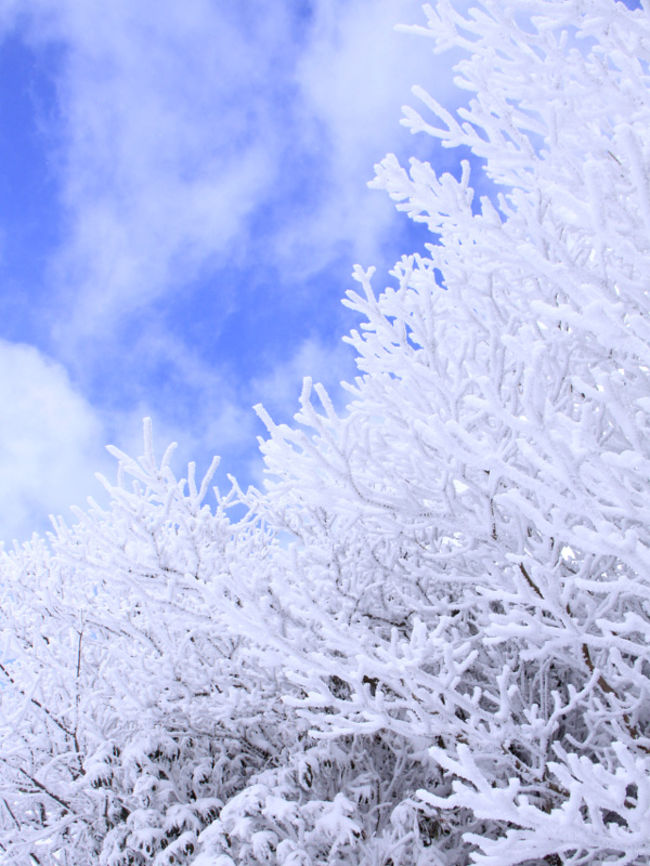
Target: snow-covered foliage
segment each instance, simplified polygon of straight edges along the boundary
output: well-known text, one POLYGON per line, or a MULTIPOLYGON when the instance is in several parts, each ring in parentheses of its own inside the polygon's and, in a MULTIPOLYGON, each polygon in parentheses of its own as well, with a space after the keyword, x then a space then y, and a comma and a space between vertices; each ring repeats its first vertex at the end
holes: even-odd
POLYGON ((215 514, 203 502, 214 467, 197 490, 192 465, 187 478, 177 482, 169 466, 169 453, 157 465, 148 434, 146 454, 138 463, 117 452, 122 475, 116 486, 107 485, 112 499, 109 511, 92 508, 72 530, 61 525, 49 551, 39 541, 4 559, 1 579, 2 685, 0 804, 2 811, 1 862, 116 866, 186 863, 196 848, 197 835, 250 776, 282 753, 286 729, 274 664, 268 655, 261 661, 228 626, 230 604, 238 604, 239 594, 255 592, 254 576, 262 577, 273 545, 248 519, 231 526, 224 512, 229 502, 220 500, 215 514))
POLYGON ((630 10, 615 0, 438 0, 420 31, 437 49, 463 48, 456 81, 471 97, 452 115, 421 89, 422 115, 408 109, 404 124, 474 156, 453 178, 415 160, 406 171, 389 155, 377 169, 375 184, 433 233, 427 254, 404 257, 394 268, 394 286, 375 295, 371 271, 355 270, 360 289, 344 302, 363 320, 350 337, 361 370, 340 416, 323 389, 306 381, 295 426, 275 425, 265 412, 268 489, 220 499, 215 515, 200 503, 209 486, 175 481, 166 459, 156 465, 150 446, 140 463, 116 455, 137 487, 116 486, 109 512, 93 509, 71 530, 61 525, 50 550, 39 542, 5 559, 2 574, 1 856, 9 863, 191 863, 195 866, 418 866, 650 863, 650 43, 650 9, 630 10), (501 195, 475 203, 470 173, 484 172, 501 195), (224 511, 237 498, 249 507, 245 519, 230 524, 224 511))
MULTIPOLYGON (((502 196, 474 203, 468 162, 457 177, 437 175, 431 166, 413 160, 407 172, 389 155, 378 168, 375 183, 436 236, 427 256, 406 256, 394 268, 395 286, 375 296, 368 273, 356 272, 362 291, 348 294, 347 304, 364 319, 351 337, 360 370, 344 417, 337 417, 323 391, 317 409, 307 382, 295 429, 268 423, 270 438, 263 446, 272 480, 256 507, 299 539, 287 555, 282 596, 301 630, 318 638, 312 650, 290 638, 283 648, 301 694, 293 703, 325 753, 337 746, 335 766, 357 836, 343 847, 314 854, 310 835, 303 862, 484 864, 650 862, 649 496, 650 490, 650 281, 650 17, 608 0, 545 2, 479 2, 465 15, 443 0, 425 11, 436 49, 460 45, 469 56, 458 65, 458 84, 470 92, 470 103, 454 117, 422 91, 423 115, 408 110, 405 124, 479 156, 502 196), (351 792, 379 775, 371 802, 355 799, 351 792)), ((256 825, 246 800, 247 836, 276 830, 261 796, 256 825)), ((295 788, 287 802, 305 801, 294 824, 309 835, 312 801, 295 788)), ((266 862, 246 845, 232 858, 238 863, 266 862)))

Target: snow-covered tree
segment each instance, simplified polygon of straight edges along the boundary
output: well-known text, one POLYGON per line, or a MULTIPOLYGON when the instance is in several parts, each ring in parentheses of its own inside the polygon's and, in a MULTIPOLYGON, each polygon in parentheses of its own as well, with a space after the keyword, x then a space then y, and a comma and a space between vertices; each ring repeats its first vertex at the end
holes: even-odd
MULTIPOLYGON (((474 155, 454 177, 413 159, 407 171, 390 155, 378 166, 376 181, 412 219, 426 224, 434 235, 426 255, 405 256, 394 268, 395 286, 374 294, 370 271, 355 271, 362 291, 348 293, 346 304, 364 319, 349 339, 357 352, 360 375, 350 387, 348 410, 339 417, 322 388, 317 409, 306 381, 296 426, 276 425, 264 414, 270 438, 262 445, 270 477, 267 491, 253 503, 265 520, 297 539, 279 555, 271 586, 286 615, 269 646, 282 651, 298 694, 289 700, 312 735, 290 764, 267 772, 231 801, 205 835, 197 865, 248 864, 516 864, 650 863, 650 302, 650 11, 607 0, 443 0, 425 8, 429 25, 415 30, 432 39, 435 50, 464 49, 455 81, 471 98, 453 114, 418 88, 423 114, 407 109, 405 125, 474 155), (474 200, 469 169, 491 179, 499 198, 474 200)), ((253 634, 256 617, 244 607, 239 626, 253 634)))
POLYGON ((269 475, 267 490, 219 496, 215 513, 202 503, 211 480, 175 479, 167 458, 155 461, 150 441, 140 462, 117 453, 123 472, 106 511, 93 506, 71 530, 61 523, 49 545, 38 541, 2 559, 0 581, 0 861, 4 864, 282 866, 519 866, 650 863, 650 345, 650 9, 601 0, 438 0, 416 32, 433 40, 434 50, 462 49, 456 81, 470 95, 466 106, 451 113, 421 89, 422 115, 409 108, 404 123, 471 157, 453 177, 414 159, 407 171, 390 155, 378 166, 375 184, 433 234, 427 253, 404 257, 394 268, 394 285, 376 295, 371 271, 355 270, 360 288, 344 301, 362 321, 350 337, 360 368, 340 415, 323 389, 306 381, 295 426, 278 425, 260 408, 270 434, 262 446, 269 475), (471 172, 500 193, 475 202, 471 172), (225 517, 229 503, 249 507, 239 523, 225 517))
POLYGON ((121 470, 117 485, 106 484, 111 501, 107 511, 94 506, 71 530, 61 523, 49 547, 38 541, 3 559, 0 580, 1 683, 0 688, 0 862, 19 866, 26 864, 127 866, 154 863, 158 866, 187 863, 196 847, 197 834, 254 772, 274 762, 287 735, 274 664, 268 655, 262 662, 228 626, 229 603, 238 604, 238 593, 253 593, 255 580, 265 573, 270 540, 246 519, 232 525, 226 515, 228 499, 219 499, 216 514, 203 504, 215 464, 198 487, 191 465, 187 478, 177 482, 169 465, 170 452, 157 464, 147 430, 145 456, 137 462, 116 451, 121 470))

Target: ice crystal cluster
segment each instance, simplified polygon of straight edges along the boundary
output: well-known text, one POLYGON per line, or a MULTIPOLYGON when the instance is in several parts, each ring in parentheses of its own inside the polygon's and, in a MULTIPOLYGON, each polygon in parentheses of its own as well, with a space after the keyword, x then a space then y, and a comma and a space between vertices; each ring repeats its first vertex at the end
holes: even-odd
POLYGON ((390 155, 378 166, 374 184, 432 232, 426 254, 404 256, 394 267, 392 285, 379 293, 371 287, 372 271, 355 270, 358 287, 345 301, 360 322, 348 339, 356 351, 359 376, 349 385, 345 412, 337 413, 326 391, 306 381, 294 425, 278 425, 260 408, 269 432, 262 448, 269 476, 265 491, 234 489, 207 506, 210 479, 175 478, 167 455, 157 462, 148 429, 140 461, 116 452, 121 471, 107 510, 92 505, 76 524, 3 557, 0 575, 0 862, 9 866, 263 866, 520 866, 650 863, 650 7, 631 10, 616 0, 438 0, 416 31, 437 51, 461 49, 455 81, 467 98, 454 112, 420 89, 403 123, 467 157, 453 176, 414 159, 406 169, 390 155), (229 520, 229 505, 246 505, 244 518, 229 520), (471 177, 491 192, 478 201, 471 177))

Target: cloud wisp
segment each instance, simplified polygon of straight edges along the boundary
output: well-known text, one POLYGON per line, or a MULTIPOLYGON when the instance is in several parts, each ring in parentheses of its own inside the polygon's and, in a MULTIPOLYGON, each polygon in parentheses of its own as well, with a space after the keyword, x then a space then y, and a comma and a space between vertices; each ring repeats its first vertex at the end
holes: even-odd
POLYGON ((49 525, 48 515, 66 512, 71 504, 84 504, 93 480, 93 474, 107 463, 100 447, 104 432, 93 409, 74 388, 64 368, 30 346, 0 340, 0 426, 1 434, 0 457, 0 500, 2 535, 8 541, 29 537, 33 531, 43 532, 49 525))

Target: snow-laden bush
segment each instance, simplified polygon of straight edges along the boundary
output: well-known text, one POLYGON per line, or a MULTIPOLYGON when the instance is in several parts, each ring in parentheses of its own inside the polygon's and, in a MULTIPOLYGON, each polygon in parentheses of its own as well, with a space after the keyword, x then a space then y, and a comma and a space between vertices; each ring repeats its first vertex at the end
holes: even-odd
POLYGON ((154 863, 158 866, 186 863, 196 848, 196 837, 254 772, 274 763, 288 738, 274 664, 268 654, 262 661, 229 626, 229 605, 239 603, 239 593, 254 593, 255 580, 264 575, 271 548, 268 538, 245 519, 232 525, 225 514, 229 501, 221 498, 216 514, 203 504, 214 466, 197 489, 192 465, 187 478, 177 482, 169 466, 169 452, 158 465, 147 434, 145 456, 137 462, 116 451, 122 474, 116 485, 107 484, 111 500, 109 509, 92 508, 72 530, 61 524, 48 549, 38 541, 3 559, 0 579, 1 687, 0 742, 0 862, 20 866, 27 864, 123 866, 154 863))

